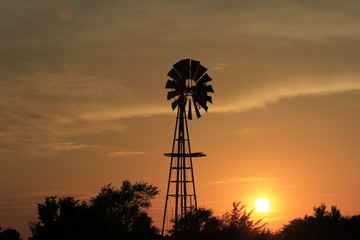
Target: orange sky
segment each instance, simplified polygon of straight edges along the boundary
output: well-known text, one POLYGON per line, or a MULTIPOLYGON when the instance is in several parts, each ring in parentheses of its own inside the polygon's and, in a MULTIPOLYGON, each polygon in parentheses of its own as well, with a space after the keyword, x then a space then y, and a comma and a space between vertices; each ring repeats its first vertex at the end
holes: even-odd
POLYGON ((292 219, 312 212, 312 207, 323 202, 336 205, 347 215, 360 214, 359 172, 360 102, 360 45, 360 5, 356 0, 342 1, 233 0, 217 1, 129 1, 94 0, 25 2, 21 0, 0 2, 0 52, 0 226, 17 228, 24 238, 30 235, 27 222, 36 219, 36 205, 47 195, 74 196, 85 201, 96 194, 102 186, 111 182, 118 187, 125 178, 134 181, 145 181, 160 187, 161 193, 153 203, 151 215, 159 227, 164 202, 169 162, 162 154, 171 150, 175 115, 166 99, 166 75, 173 64, 184 58, 198 59, 208 70, 215 92, 208 114, 189 123, 193 150, 207 153, 207 158, 195 159, 195 174, 199 205, 214 209, 217 216, 232 208, 232 201, 242 201, 251 209, 256 197, 267 197, 271 202, 272 212, 261 215, 270 220, 269 227, 278 228, 292 219))

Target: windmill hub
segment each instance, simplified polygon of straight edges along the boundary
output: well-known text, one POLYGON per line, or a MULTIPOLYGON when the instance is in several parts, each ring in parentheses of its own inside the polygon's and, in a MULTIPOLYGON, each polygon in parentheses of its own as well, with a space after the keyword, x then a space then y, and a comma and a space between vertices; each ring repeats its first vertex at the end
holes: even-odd
POLYGON ((192 79, 187 79, 186 82, 185 89, 184 93, 185 91, 185 95, 190 96, 192 96, 195 89, 193 88, 196 86, 196 82, 192 79))

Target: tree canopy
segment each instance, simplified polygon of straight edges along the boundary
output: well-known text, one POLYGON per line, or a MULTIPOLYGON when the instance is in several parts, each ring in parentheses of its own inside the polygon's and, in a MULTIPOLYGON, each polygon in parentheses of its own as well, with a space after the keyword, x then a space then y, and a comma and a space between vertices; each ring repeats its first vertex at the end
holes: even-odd
POLYGON ((157 187, 142 182, 133 184, 126 180, 118 190, 109 184, 100 189, 100 193, 88 202, 80 202, 72 197, 58 198, 55 196, 46 197, 44 203, 38 204, 38 220, 29 223, 33 236, 29 239, 34 240, 62 240, 83 239, 94 240, 137 239, 156 239, 158 236, 158 230, 153 226, 151 218, 148 216, 147 211, 151 205, 150 200, 154 198, 159 192, 157 187))
POLYGON ((331 206, 330 211, 327 211, 327 206, 323 203, 319 206, 313 208, 314 212, 313 216, 307 216, 307 215, 303 218, 298 218, 293 220, 289 222, 289 224, 285 225, 282 230, 279 234, 279 239, 283 239, 298 240, 302 239, 315 240, 323 239, 330 240, 351 240, 360 239, 360 215, 355 215, 351 217, 347 217, 343 216, 337 206, 331 206))
POLYGON ((10 228, 1 228, 0 226, 0 240, 21 240, 19 232, 17 230, 10 228))
POLYGON ((234 202, 232 210, 225 213, 223 216, 219 217, 213 216, 213 212, 211 209, 199 208, 198 210, 192 209, 188 212, 186 218, 180 219, 177 232, 174 228, 169 232, 174 239, 183 239, 189 240, 193 239, 204 240, 226 240, 247 239, 252 240, 259 239, 271 239, 266 237, 271 237, 270 231, 265 228, 265 224, 261 224, 261 219, 256 221, 251 218, 252 211, 248 212, 245 209, 245 205, 240 202, 234 202))

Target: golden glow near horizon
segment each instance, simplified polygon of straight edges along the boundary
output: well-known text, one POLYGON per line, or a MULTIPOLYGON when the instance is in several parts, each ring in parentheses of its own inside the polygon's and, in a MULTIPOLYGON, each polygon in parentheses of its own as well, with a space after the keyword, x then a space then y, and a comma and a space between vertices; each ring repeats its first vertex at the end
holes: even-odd
POLYGON ((263 197, 256 199, 255 204, 255 211, 258 212, 269 212, 270 210, 270 204, 269 200, 263 197))

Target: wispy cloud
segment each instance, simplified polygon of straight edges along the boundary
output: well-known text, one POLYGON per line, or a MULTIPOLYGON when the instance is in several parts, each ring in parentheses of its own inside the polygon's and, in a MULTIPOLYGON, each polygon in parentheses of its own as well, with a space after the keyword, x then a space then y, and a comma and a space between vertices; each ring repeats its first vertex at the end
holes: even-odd
POLYGON ((69 196, 84 200, 93 196, 95 196, 95 193, 89 192, 83 192, 79 191, 73 192, 69 191, 57 190, 51 190, 53 191, 35 192, 20 194, 16 194, 8 196, 4 198, 0 199, 0 204, 7 204, 13 202, 32 202, 41 200, 48 196, 52 196, 65 197, 69 196))
POLYGON ((66 138, 70 136, 77 136, 85 134, 97 134, 109 131, 121 132, 127 129, 119 121, 99 118, 87 119, 83 117, 86 113, 97 111, 101 114, 100 109, 117 101, 126 105, 132 97, 132 91, 125 87, 115 79, 71 74, 37 74, 24 77, 17 77, 7 81, 0 81, 0 106, 2 110, 0 114, 0 137, 4 140, 0 142, 0 152, 20 154, 24 156, 40 156, 52 155, 56 151, 68 151, 89 148, 96 149, 100 146, 71 141, 66 138))
POLYGON ((265 108, 267 105, 276 103, 284 99, 289 99, 302 96, 327 96, 333 94, 356 90, 360 90, 360 82, 356 76, 344 76, 342 77, 337 77, 330 79, 325 83, 317 79, 312 79, 313 77, 304 78, 302 79, 293 79, 288 81, 293 84, 284 84, 281 86, 276 86, 271 88, 265 87, 260 90, 249 92, 245 92, 233 98, 228 102, 221 102, 213 106, 209 112, 222 113, 244 112, 252 109, 261 108, 265 108))
POLYGON ((111 107, 105 107, 104 109, 86 112, 79 116, 81 119, 88 120, 95 120, 100 121, 115 120, 138 117, 145 117, 157 115, 172 114, 171 109, 167 106, 161 106, 154 104, 145 104, 143 105, 139 104, 139 105, 131 107, 122 106, 116 107, 115 106, 111 107))
POLYGON ((332 193, 327 193, 325 194, 321 194, 318 196, 323 197, 332 197, 336 195, 332 193))
POLYGON ((123 151, 121 152, 110 152, 105 155, 108 157, 119 157, 128 156, 141 155, 147 153, 145 152, 139 152, 127 151, 123 151))
MULTIPOLYGON (((270 87, 265 85, 255 91, 250 89, 246 90, 241 89, 238 93, 236 88, 232 89, 231 97, 224 98, 220 95, 216 103, 209 110, 210 113, 231 113, 244 112, 258 108, 264 108, 270 104, 276 103, 284 99, 288 99, 305 96, 327 96, 333 94, 356 90, 360 90, 360 81, 358 81, 357 76, 341 76, 329 78, 324 82, 322 78, 316 78, 312 76, 307 77, 288 79, 287 83, 270 87)), ((89 122, 92 124, 98 122, 119 120, 128 118, 141 117, 170 114, 172 113, 166 104, 159 104, 148 102, 135 102, 136 96, 132 96, 127 93, 127 100, 118 100, 125 101, 118 105, 104 102, 102 104, 90 102, 72 116, 65 114, 61 117, 57 117, 53 116, 53 119, 58 122, 71 123, 82 122, 85 124, 89 122), (132 102, 131 107, 129 106, 128 102, 132 102)), ((105 125, 99 124, 104 127, 98 131, 103 131, 107 128, 117 127, 121 131, 125 127, 118 125, 105 125)), ((87 90, 90 94, 98 95, 100 90, 94 90, 99 87, 95 85, 94 88, 87 90), (92 91, 97 91, 97 94, 92 93, 92 91)), ((106 95, 106 89, 102 94, 106 95)), ((91 130, 86 126, 87 131, 91 130)), ((96 131, 97 128, 92 129, 96 131)))
POLYGON ((57 151, 70 151, 84 149, 92 148, 93 149, 98 148, 102 148, 102 146, 94 145, 83 144, 79 144, 72 142, 53 142, 55 143, 47 144, 43 145, 42 147, 57 151))
POLYGON ((225 63, 215 63, 213 64, 212 65, 211 70, 214 71, 220 71, 224 70, 224 69, 227 64, 225 63))
POLYGON ((209 182, 205 185, 227 184, 232 183, 246 183, 263 182, 276 181, 281 180, 277 178, 273 178, 255 177, 244 177, 242 178, 231 178, 219 181, 215 181, 209 182))

